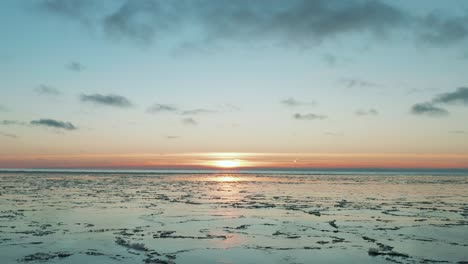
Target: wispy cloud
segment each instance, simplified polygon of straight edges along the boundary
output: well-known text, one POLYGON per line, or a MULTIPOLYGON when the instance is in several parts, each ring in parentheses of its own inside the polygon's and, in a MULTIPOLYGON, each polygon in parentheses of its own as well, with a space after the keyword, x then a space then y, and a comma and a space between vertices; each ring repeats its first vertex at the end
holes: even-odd
POLYGON ((344 84, 347 88, 372 88, 380 86, 377 83, 365 80, 354 78, 341 78, 339 81, 339 82, 344 84))
POLYGON ((468 135, 468 131, 462 130, 451 130, 453 131, 449 131, 449 133, 454 134, 461 134, 468 135))
POLYGON ((6 137, 13 138, 17 138, 17 135, 13 134, 7 133, 0 131, 0 135, 6 137))
POLYGON ((98 105, 113 106, 113 107, 126 108, 133 106, 133 105, 130 100, 126 98, 123 96, 113 94, 105 95, 99 94, 95 93, 97 94, 89 94, 91 95, 82 94, 79 99, 83 102, 88 102, 93 103, 98 105))
POLYGON ((55 96, 61 95, 61 92, 55 88, 47 85, 41 84, 39 87, 35 88, 35 92, 40 95, 44 95, 55 96))
POLYGON ((89 15, 96 1, 92 0, 44 0, 34 3, 39 10, 65 18, 77 21, 89 27, 91 21, 89 15))
POLYGON ((329 132, 325 132, 324 135, 333 137, 337 136, 341 136, 344 134, 340 133, 333 132, 327 131, 329 132))
POLYGON ((0 125, 7 125, 5 126, 14 125, 27 125, 27 123, 21 121, 15 120, 2 120, 1 122, 0 120, 0 125))
POLYGON ((199 109, 186 110, 181 112, 181 115, 193 115, 208 114, 217 113, 217 111, 208 109, 198 108, 199 109))
POLYGON ((435 46, 446 46, 466 40, 468 37, 468 12, 463 16, 451 16, 449 17, 433 12, 419 19, 419 23, 421 29, 418 35, 420 40, 428 44, 435 46))
POLYGON ((66 65, 66 68, 71 71, 78 72, 80 72, 84 70, 85 68, 86 67, 82 64, 78 62, 74 61, 66 65))
POLYGON ((69 122, 65 122, 52 119, 41 119, 37 120, 34 120, 30 122, 31 125, 40 126, 44 126, 59 129, 72 130, 76 130, 77 128, 76 126, 69 122))
POLYGON ((166 112, 177 112, 178 110, 179 109, 175 106, 170 104, 158 104, 158 103, 149 107, 147 110, 148 113, 154 114, 166 112))
POLYGON ((225 104, 221 104, 217 105, 217 107, 220 111, 227 112, 234 112, 239 111, 242 109, 238 106, 233 104, 227 103, 223 103, 225 104))
POLYGON ((359 109, 355 111, 355 115, 360 116, 374 116, 379 114, 379 113, 376 109, 372 108, 371 108, 367 110, 363 109, 359 109))
POLYGON ((419 115, 426 115, 430 116, 437 117, 445 116, 449 114, 449 112, 443 108, 437 107, 430 103, 419 103, 421 104, 416 104, 412 106, 411 111, 412 114, 419 115))
POLYGON ((306 106, 312 106, 316 104, 314 101, 303 101, 295 99, 291 97, 284 99, 279 102, 284 105, 289 107, 306 106))
POLYGON ((182 118, 182 123, 185 125, 197 125, 198 123, 195 119, 191 118, 184 118, 183 120, 182 118))
POLYGON ((316 114, 310 113, 303 114, 297 113, 296 112, 293 116, 294 119, 299 120, 322 120, 327 118, 327 116, 323 115, 316 114))

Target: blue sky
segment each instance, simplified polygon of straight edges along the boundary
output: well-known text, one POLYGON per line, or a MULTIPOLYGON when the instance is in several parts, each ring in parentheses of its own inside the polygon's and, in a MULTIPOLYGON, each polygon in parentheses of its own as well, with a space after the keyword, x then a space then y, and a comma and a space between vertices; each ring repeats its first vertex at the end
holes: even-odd
MULTIPOLYGON (((19 160, 46 155, 124 155, 217 152, 284 153, 412 153, 442 155, 468 155, 468 91, 468 1, 255 1, 129 1, 55 0, 17 1, 7 0, 0 3, 2 41, 0 56, 0 165, 8 166, 12 158, 19 160), (128 101, 128 106, 112 103, 115 98, 128 101)), ((467 159, 460 165, 468 166, 467 159)))

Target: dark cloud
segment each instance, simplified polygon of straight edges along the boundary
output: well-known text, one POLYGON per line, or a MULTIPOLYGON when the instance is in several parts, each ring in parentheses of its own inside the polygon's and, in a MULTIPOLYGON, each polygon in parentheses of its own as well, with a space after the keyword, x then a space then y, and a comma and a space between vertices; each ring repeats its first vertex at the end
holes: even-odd
POLYGON ((303 0, 291 1, 237 1, 233 5, 231 1, 214 1, 219 4, 212 5, 213 1, 199 13, 207 13, 203 21, 210 35, 215 37, 230 38, 257 39, 273 38, 280 42, 286 42, 306 46, 319 43, 328 38, 333 38, 347 33, 367 32, 375 36, 380 37, 404 21, 406 15, 401 10, 380 1, 349 1, 325 0, 307 1, 303 0))
POLYGON ((282 104, 289 107, 306 106, 312 106, 316 104, 315 102, 311 101, 303 101, 297 100, 291 97, 290 98, 284 99, 280 101, 281 103, 282 104))
MULTIPOLYGON (((379 0, 351 0, 347 1, 333 0, 292 0, 288 1, 276 0, 260 0, 256 1, 242 0, 235 1, 227 0, 188 0, 170 1, 148 0, 127 0, 118 5, 113 5, 107 8, 110 12, 102 13, 97 21, 102 21, 98 26, 109 36, 114 39, 126 38, 137 42, 147 44, 153 41, 170 35, 184 38, 184 33, 196 30, 200 37, 199 41, 205 43, 221 40, 247 41, 262 40, 292 44, 303 47, 317 44, 329 38, 335 38, 345 34, 358 33, 367 33, 378 38, 387 36, 393 29, 407 24, 411 17, 401 9, 379 0)), ((78 0, 42 0, 39 5, 43 10, 87 24, 90 20, 90 10, 96 10, 92 6, 91 1, 78 0)), ((92 1, 96 5, 99 1, 92 1)))
POLYGON ((420 19, 421 28, 421 32, 419 34, 419 38, 424 42, 432 45, 439 46, 447 46, 451 44, 462 42, 468 38, 468 11, 465 16, 451 17, 444 17, 443 15, 432 13, 420 19))
POLYGON ((147 109, 148 114, 149 113, 156 114, 156 113, 169 112, 174 112, 178 111, 178 108, 176 106, 168 104, 155 104, 151 106, 147 109))
POLYGON ((82 64, 78 62, 74 61, 66 65, 66 68, 72 71, 76 72, 80 72, 84 70, 85 68, 86 67, 82 64))
POLYGON ((444 93, 439 95, 433 99, 433 102, 436 103, 455 104, 459 104, 468 105, 468 87, 459 87, 453 92, 444 93))
POLYGON ((355 111, 355 114, 358 116, 365 116, 374 115, 374 116, 379 114, 377 110, 372 108, 371 108, 367 110, 363 109, 359 109, 355 111))
POLYGON ((380 86, 376 83, 364 80, 353 78, 343 78, 339 80, 342 83, 348 88, 370 88, 376 87, 380 86))
POLYGON ((195 119, 191 118, 184 118, 183 120, 182 118, 182 123, 185 125, 197 125, 198 123, 195 119))
POLYGON ((35 89, 36 93, 40 95, 45 95, 56 96, 61 95, 61 92, 55 88, 52 87, 47 85, 46 85, 43 84, 36 88, 35 89))
POLYGON ((411 111, 412 114, 419 115, 425 115, 437 117, 441 116, 445 116, 449 114, 450 113, 446 110, 442 108, 434 106, 432 103, 419 103, 421 104, 416 104, 412 106, 411 111))
POLYGON ((95 94, 85 95, 87 94, 83 94, 79 97, 82 102, 88 102, 100 105, 112 106, 114 107, 127 108, 132 106, 133 104, 126 98, 122 96, 118 95, 111 94, 107 95, 95 94))
POLYGON ((34 120, 30 122, 31 125, 42 126, 50 127, 60 129, 71 130, 75 130, 78 128, 69 122, 58 121, 53 119, 40 119, 38 120, 34 120))
POLYGON ((7 133, 0 131, 0 135, 6 137, 12 138, 16 138, 18 137, 14 134, 7 133))
POLYGON ((460 87, 455 90, 456 91, 443 93, 436 96, 429 102, 418 104, 413 105, 410 111, 414 114, 425 114, 435 116, 442 116, 447 115, 450 113, 443 108, 434 106, 437 104, 454 105, 458 104, 461 105, 468 105, 468 87, 460 87))
POLYGON ((163 136, 167 139, 178 139, 179 137, 180 136, 168 135, 167 136, 163 136))
POLYGON ((208 109, 198 108, 200 109, 186 110, 181 112, 181 115, 192 115, 209 114, 215 113, 218 111, 208 109))
POLYGON ((328 118, 324 115, 319 115, 311 113, 301 114, 299 113, 295 113, 293 116, 294 119, 299 120, 322 120, 328 118))
MULTIPOLYGON (((39 0, 36 4, 40 10, 81 23, 88 27, 95 26, 97 32, 103 32, 112 39, 126 39, 143 44, 149 44, 156 40, 173 37, 179 38, 180 46, 197 46, 197 42, 204 45, 218 41, 240 41, 244 42, 265 41, 302 47, 317 45, 326 40, 352 34, 365 34, 380 39, 388 39, 394 30, 401 30, 415 36, 415 40, 435 46, 445 46, 455 43, 459 43, 468 39, 468 14, 456 16, 434 12, 420 15, 410 13, 395 5, 394 1, 372 0, 291 0, 287 1, 277 0, 259 0, 255 1, 243 0, 180 0, 176 1, 144 0, 105 1, 93 0, 39 0), (199 38, 195 40, 192 35, 186 32, 196 32, 199 38)), ((326 57, 325 60, 332 66, 335 62, 335 57, 326 57)))

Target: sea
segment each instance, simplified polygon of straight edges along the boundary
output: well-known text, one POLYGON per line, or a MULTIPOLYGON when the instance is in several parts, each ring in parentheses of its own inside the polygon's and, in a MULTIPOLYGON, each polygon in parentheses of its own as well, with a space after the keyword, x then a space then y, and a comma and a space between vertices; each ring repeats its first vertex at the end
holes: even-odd
POLYGON ((468 263, 468 170, 454 169, 287 169, 194 170, 167 169, 153 170, 0 169, 0 263, 180 263, 184 264, 229 263, 414 263, 468 263))

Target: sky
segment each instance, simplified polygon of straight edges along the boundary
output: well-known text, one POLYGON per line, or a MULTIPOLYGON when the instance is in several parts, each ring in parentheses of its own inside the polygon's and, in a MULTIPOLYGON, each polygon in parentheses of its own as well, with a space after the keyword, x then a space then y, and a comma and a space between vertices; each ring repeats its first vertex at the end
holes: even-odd
POLYGON ((218 160, 236 161, 232 166, 261 167, 385 167, 468 168, 468 0, 391 0, 303 0, 257 0, 179 0, 171 1, 149 0, 5 0, 0 2, 0 125, 0 168, 142 168, 216 166, 218 160))

